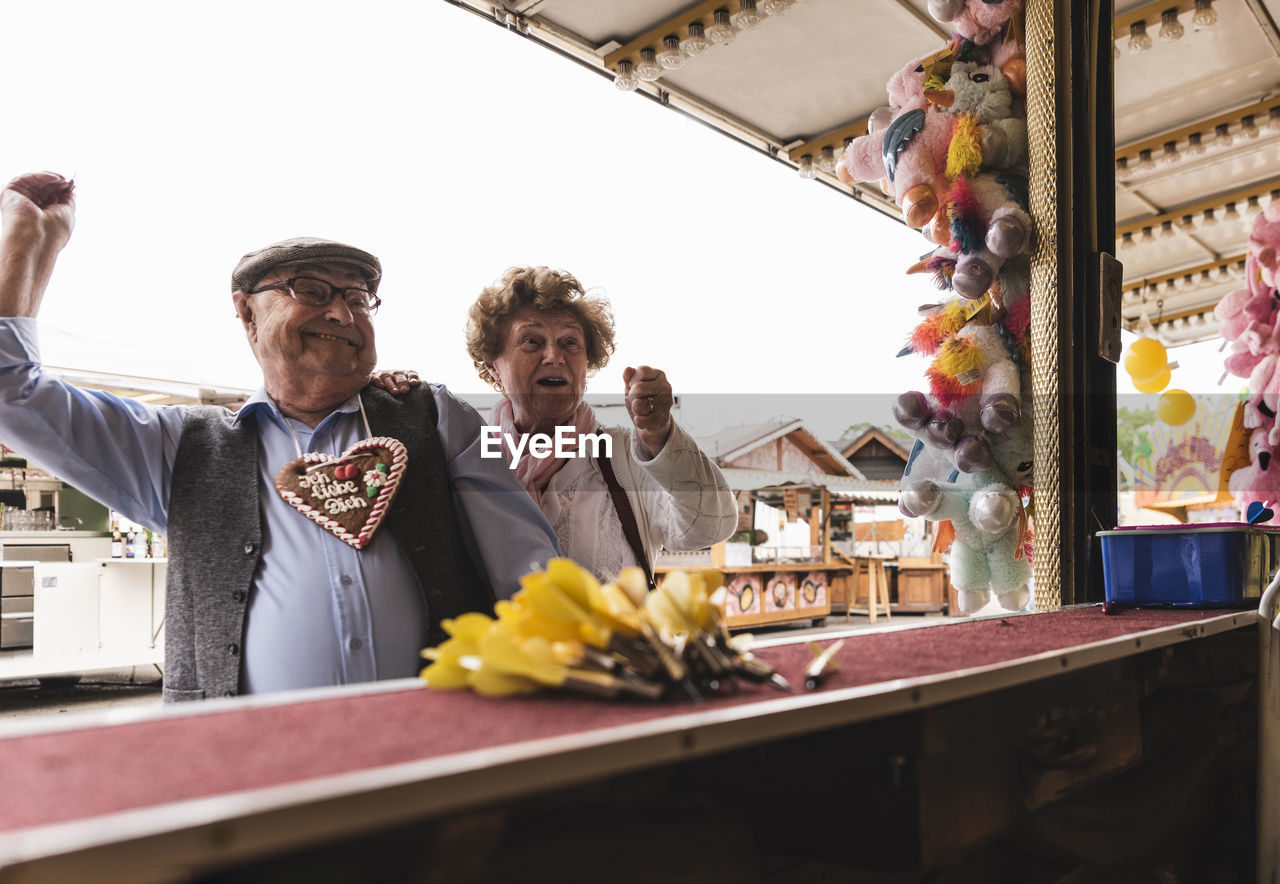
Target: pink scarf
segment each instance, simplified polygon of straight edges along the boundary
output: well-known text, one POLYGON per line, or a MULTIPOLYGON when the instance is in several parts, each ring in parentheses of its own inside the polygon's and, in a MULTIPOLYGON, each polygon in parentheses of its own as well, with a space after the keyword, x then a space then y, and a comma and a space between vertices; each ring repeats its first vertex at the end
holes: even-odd
MULTIPOLYGON (((514 468, 516 476, 537 504, 541 507, 541 496, 551 477, 567 462, 567 458, 556 458, 552 453, 543 458, 531 455, 526 445, 521 459, 514 468)), ((510 400, 504 397, 492 411, 489 420, 500 427, 503 435, 503 446, 509 461, 514 458, 514 451, 507 441, 507 437, 518 438, 520 434, 514 423, 514 411, 510 400)), ((572 419, 577 435, 589 434, 595 431, 598 425, 592 409, 585 401, 580 401, 573 414, 572 419)))

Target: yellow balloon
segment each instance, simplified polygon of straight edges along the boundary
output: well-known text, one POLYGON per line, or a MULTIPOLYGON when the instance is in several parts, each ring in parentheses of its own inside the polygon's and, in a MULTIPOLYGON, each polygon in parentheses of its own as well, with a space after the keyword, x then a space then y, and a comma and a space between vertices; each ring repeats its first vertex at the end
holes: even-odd
POLYGON ((1139 338, 1132 343, 1124 360, 1124 368, 1136 382, 1153 379, 1166 368, 1168 360, 1167 351, 1164 345, 1154 338, 1139 338))
POLYGON ((1196 411, 1196 405, 1193 397, 1184 390, 1172 389, 1161 395, 1157 405, 1157 414, 1160 420, 1171 426, 1178 426, 1186 423, 1193 417, 1196 411))
POLYGON ((1167 365, 1162 372, 1155 377, 1150 379, 1141 381, 1133 379, 1134 387, 1142 393, 1157 393, 1164 389, 1169 383, 1171 379, 1171 372, 1167 365))

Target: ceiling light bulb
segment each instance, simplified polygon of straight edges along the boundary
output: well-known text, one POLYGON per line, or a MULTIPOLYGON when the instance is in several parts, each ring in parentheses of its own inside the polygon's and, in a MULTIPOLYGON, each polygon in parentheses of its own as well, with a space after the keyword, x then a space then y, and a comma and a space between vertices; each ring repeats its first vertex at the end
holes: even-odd
POLYGON ((1122 236, 1119 246, 1120 251, 1128 251, 1134 246, 1133 237, 1131 232, 1125 232, 1122 236))
POLYGON ((833 147, 829 145, 822 147, 820 155, 814 164, 818 171, 829 173, 834 173, 835 169, 836 161, 833 147))
POLYGON ((1262 208, 1260 204, 1259 197, 1255 195, 1248 198, 1246 208, 1244 212, 1244 216, 1246 220, 1251 221, 1261 214, 1262 208))
POLYGON ((1142 149, 1139 154, 1139 158, 1137 164, 1137 170, 1144 172, 1149 172, 1155 169, 1155 164, 1152 158, 1150 149, 1142 149))
POLYGON ((1267 127, 1274 131, 1280 131, 1280 106, 1269 109, 1268 115, 1267 127))
POLYGON ((1199 283, 1199 287, 1211 287, 1213 284, 1209 269, 1205 269, 1200 272, 1199 283))
POLYGON ((705 35, 702 21, 689 22, 686 39, 682 42, 682 47, 687 57, 694 57, 704 52, 712 45, 705 35))
POLYGON ((799 166, 799 176, 803 179, 812 179, 816 177, 817 171, 814 165, 812 155, 808 154, 804 154, 801 158, 799 166))
POLYGON ((1174 42, 1184 37, 1185 29, 1178 19, 1178 11, 1175 7, 1163 11, 1161 17, 1161 24, 1158 35, 1161 40, 1167 42, 1174 42))
POLYGON ((1180 161, 1181 157, 1177 149, 1176 141, 1169 141, 1164 143, 1161 158, 1162 162, 1166 165, 1173 165, 1180 161))
POLYGON ((1193 27, 1197 30, 1213 27, 1217 22, 1218 18, 1217 13, 1213 7, 1213 0, 1195 0, 1195 11, 1192 20, 1193 27))
POLYGON ((1238 222, 1242 219, 1237 209, 1235 201, 1229 201, 1226 204, 1222 218, 1223 222, 1232 223, 1238 222))
POLYGON ((714 21, 712 25, 706 32, 706 36, 715 44, 724 45, 732 41, 738 31, 732 22, 727 8, 722 7, 715 10, 713 14, 714 21))
POLYGON ((1200 226, 1203 228, 1207 228, 1216 226, 1218 222, 1213 208, 1209 208, 1204 211, 1200 226))
POLYGON ((1220 147, 1225 147, 1229 146, 1233 143, 1234 139, 1230 132, 1229 124, 1225 123, 1220 123, 1215 128, 1214 145, 1220 147))
POLYGON ((735 20, 735 23, 739 30, 745 31, 758 25, 765 17, 757 10, 756 0, 740 0, 740 8, 735 20))
POLYGON ((1178 228, 1184 232, 1191 232, 1194 228, 1194 220, 1192 215, 1188 214, 1183 216, 1180 220, 1178 228))
POLYGON ((1134 55, 1143 53, 1148 51, 1153 47, 1153 42, 1150 36, 1146 31, 1146 26, 1144 21, 1136 21, 1130 25, 1130 37, 1127 46, 1129 53, 1134 55))
POLYGON ((1122 178, 1127 177, 1129 172, 1127 157, 1120 157, 1115 162, 1116 176, 1122 178))
POLYGON ((657 53, 656 58, 660 65, 667 70, 678 70, 684 66, 686 58, 682 51, 679 38, 673 34, 668 34, 663 39, 663 49, 657 53))
POLYGON ((1144 245, 1148 245, 1154 242, 1152 227, 1143 227, 1140 237, 1140 242, 1144 245))
POLYGON ((622 59, 618 64, 617 74, 614 81, 614 85, 618 90, 627 92, 636 90, 639 84, 639 80, 634 73, 633 66, 630 60, 622 59))
POLYGON ((1216 282, 1220 283, 1229 282, 1231 279, 1231 275, 1226 265, 1222 265, 1218 269, 1216 276, 1216 282))
POLYGON ((1177 290, 1177 284, 1175 280, 1171 278, 1165 282, 1165 296, 1171 296, 1175 294, 1177 290))
POLYGON ((657 63, 655 51, 649 47, 641 49, 640 60, 635 67, 635 74, 642 80, 648 82, 656 81, 662 76, 663 68, 657 63))
POLYGON ((1198 133, 1191 133, 1188 137, 1188 143, 1190 152, 1194 155, 1203 155, 1206 149, 1203 143, 1202 134, 1198 133))
POLYGON ((1254 115, 1250 114, 1243 117, 1241 121, 1241 133, 1245 138, 1253 139, 1260 136, 1260 131, 1256 125, 1254 115))
POLYGON ((1173 226, 1173 222, 1170 220, 1162 221, 1160 232, 1161 239, 1169 239, 1176 236, 1173 226))
POLYGON ((1190 274, 1184 274, 1180 281, 1180 287, 1184 290, 1189 290, 1195 288, 1196 284, 1196 279, 1190 274))

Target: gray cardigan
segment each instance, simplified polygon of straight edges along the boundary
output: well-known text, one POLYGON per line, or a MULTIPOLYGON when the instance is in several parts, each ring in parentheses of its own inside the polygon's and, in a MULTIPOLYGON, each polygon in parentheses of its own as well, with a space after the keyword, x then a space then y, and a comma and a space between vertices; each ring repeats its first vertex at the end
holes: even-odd
MULTIPOLYGON (((167 573, 164 696, 165 702, 237 695, 240 687, 241 653, 247 607, 262 548, 257 425, 252 418, 235 424, 232 413, 220 407, 192 408, 185 421, 174 464, 168 526, 170 554, 167 573)), ((382 528, 393 535, 417 574, 427 603, 430 645, 444 639, 440 621, 470 610, 489 610, 495 596, 465 545, 454 508, 447 461, 437 427, 438 414, 430 389, 425 385, 404 396, 394 396, 370 386, 361 392, 373 434, 393 436, 406 445, 410 467, 382 528)))

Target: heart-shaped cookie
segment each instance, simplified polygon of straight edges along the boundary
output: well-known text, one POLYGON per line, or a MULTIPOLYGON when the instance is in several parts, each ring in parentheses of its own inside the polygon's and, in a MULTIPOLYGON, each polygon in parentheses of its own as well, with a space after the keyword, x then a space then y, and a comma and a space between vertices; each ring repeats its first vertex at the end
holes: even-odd
POLYGON ((407 465, 407 452, 402 442, 390 437, 372 437, 353 444, 339 457, 317 452, 309 453, 286 464, 275 476, 275 485, 282 498, 303 515, 357 550, 366 547, 383 520, 398 490, 407 465))

